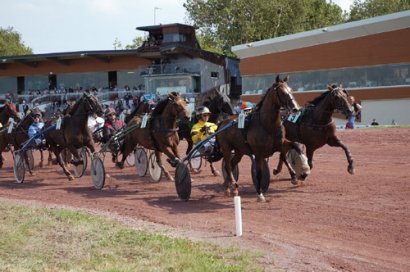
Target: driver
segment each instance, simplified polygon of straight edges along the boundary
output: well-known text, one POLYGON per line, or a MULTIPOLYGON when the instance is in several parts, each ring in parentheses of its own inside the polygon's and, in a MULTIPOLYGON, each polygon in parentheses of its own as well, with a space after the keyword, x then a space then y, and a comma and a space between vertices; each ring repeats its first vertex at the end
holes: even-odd
MULTIPOLYGON (((198 107, 197 114, 199 117, 199 121, 192 127, 191 132, 192 140, 194 144, 196 144, 201 141, 205 140, 208 136, 216 132, 217 129, 217 125, 211 122, 208 122, 211 113, 209 109, 204 106, 199 108, 198 107)), ((205 143, 201 150, 201 153, 206 153, 210 154, 212 152, 215 141, 215 138, 211 138, 207 143, 205 143)))
MULTIPOLYGON (((42 122, 41 112, 37 110, 33 110, 32 113, 33 118, 33 122, 29 127, 28 131, 28 135, 30 138, 41 131, 44 126, 44 122, 42 122)), ((34 140, 37 146, 41 146, 43 143, 43 139, 42 137, 38 137, 34 139, 34 140)))

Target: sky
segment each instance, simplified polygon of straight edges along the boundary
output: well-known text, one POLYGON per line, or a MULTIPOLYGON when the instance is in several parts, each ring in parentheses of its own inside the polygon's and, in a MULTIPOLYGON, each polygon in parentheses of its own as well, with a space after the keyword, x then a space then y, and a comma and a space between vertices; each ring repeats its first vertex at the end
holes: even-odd
MULTIPOLYGON (((2 11, 0 18, 0 27, 5 28, 10 26, 20 33, 24 44, 32 49, 34 54, 102 50, 113 50, 116 38, 124 45, 132 44, 133 39, 138 36, 143 37, 147 32, 136 30, 136 27, 158 24, 165 24, 176 23, 189 24, 183 4, 186 0, 0 0, 2 11)), ((331 0, 344 10, 348 10, 353 0, 331 0)))

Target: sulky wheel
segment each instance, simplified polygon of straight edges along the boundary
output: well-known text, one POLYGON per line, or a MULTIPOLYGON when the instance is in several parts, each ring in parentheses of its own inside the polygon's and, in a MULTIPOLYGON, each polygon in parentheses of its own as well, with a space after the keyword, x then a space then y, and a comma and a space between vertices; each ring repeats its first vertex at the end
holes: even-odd
POLYGON ((158 182, 161 180, 162 174, 162 170, 159 165, 157 161, 157 156, 156 158, 155 152, 152 152, 149 157, 149 171, 151 178, 152 181, 154 182, 158 182))
POLYGON ((83 148, 78 149, 78 152, 81 159, 83 163, 82 164, 74 165, 74 164, 72 165, 74 177, 77 178, 78 178, 82 177, 87 167, 88 162, 88 158, 86 148, 83 147, 83 148))
POLYGON ((179 162, 176 168, 175 175, 175 184, 177 193, 180 199, 184 201, 188 201, 190 197, 191 193, 191 178, 189 170, 187 166, 183 162, 179 162))
POLYGON ((134 158, 136 171, 138 176, 142 177, 146 175, 148 168, 148 158, 145 149, 141 148, 137 148, 133 154, 134 154, 135 160, 134 158))
POLYGON ((191 170, 195 173, 199 173, 202 165, 202 159, 201 155, 199 151, 195 151, 192 155, 191 160, 190 158, 189 163, 191 170))
MULTIPOLYGON (((238 181, 239 177, 239 168, 237 163, 236 165, 232 171, 234 179, 236 180, 234 181, 238 181)), ((222 173, 225 181, 227 179, 227 175, 228 175, 225 169, 225 161, 223 158, 221 167, 222 169, 222 173)))
POLYGON ((25 169, 24 152, 15 152, 13 165, 14 175, 17 182, 17 183, 21 183, 24 181, 25 175, 25 169))
POLYGON ((135 166, 135 152, 130 153, 127 157, 126 160, 126 161, 128 165, 128 166, 133 167, 131 166, 135 166))
MULTIPOLYGON (((269 168, 267 160, 264 159, 263 161, 263 165, 261 181, 261 189, 262 193, 266 193, 269 187, 270 183, 270 177, 269 168)), ((254 159, 252 159, 252 171, 251 169, 252 175, 252 179, 256 190, 258 179, 257 181, 256 167, 256 163, 254 159)))
POLYGON ((96 156, 94 156, 93 160, 92 158, 91 171, 91 176, 93 184, 96 189, 100 190, 104 187, 105 181, 105 170, 102 159, 100 157, 96 156))

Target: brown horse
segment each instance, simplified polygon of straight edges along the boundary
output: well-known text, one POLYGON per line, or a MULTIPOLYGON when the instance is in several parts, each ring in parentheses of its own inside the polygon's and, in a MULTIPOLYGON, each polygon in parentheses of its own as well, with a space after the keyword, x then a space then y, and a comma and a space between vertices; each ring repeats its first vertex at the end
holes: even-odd
POLYGON ((179 139, 177 131, 177 119, 189 119, 188 112, 185 107, 185 102, 177 93, 170 93, 168 97, 158 102, 146 127, 142 128, 138 127, 142 120, 141 116, 135 116, 126 126, 138 126, 127 135, 126 134, 121 150, 123 156, 121 161, 117 163, 118 168, 123 168, 125 159, 135 149, 138 144, 148 149, 154 150, 158 164, 162 170, 167 175, 168 179, 173 180, 172 176, 165 169, 162 164, 160 156, 161 152, 165 154, 168 158, 168 162, 174 167, 176 166, 179 160, 179 156, 177 147, 179 143, 179 139))
MULTIPOLYGON (((92 154, 95 152, 94 143, 91 132, 87 126, 88 116, 93 113, 102 114, 103 112, 97 98, 90 94, 84 92, 83 95, 75 104, 69 115, 64 116, 61 127, 60 129, 55 129, 44 135, 46 140, 46 142, 55 155, 58 163, 62 168, 69 180, 75 179, 65 166, 60 154, 65 148, 68 148, 75 158, 74 164, 83 163, 79 157, 77 149, 78 149, 84 146, 88 147, 92 154)), ((44 129, 56 123, 56 120, 51 120, 45 124, 44 129)))
MULTIPOLYGON (((0 122, 2 126, 6 126, 6 124, 8 124, 9 119, 12 118, 16 121, 20 121, 15 105, 11 102, 6 102, 4 106, 0 108, 0 122)), ((8 144, 6 139, 8 132, 8 128, 5 127, 1 129, 0 134, 0 168, 2 168, 3 162, 3 158, 1 153, 5 150, 8 144)))
MULTIPOLYGON (((257 181, 255 185, 259 197, 258 201, 264 201, 261 178, 262 179, 264 163, 265 158, 272 156, 276 151, 285 154, 292 148, 290 142, 285 139, 284 129, 281 123, 280 114, 280 108, 284 106, 287 110, 296 111, 300 108, 293 96, 292 91, 288 84, 288 77, 281 81, 278 75, 275 81, 271 87, 266 93, 258 104, 255 111, 250 115, 246 129, 239 129, 236 125, 222 131, 216 135, 216 139, 225 161, 225 170, 227 174, 224 181, 226 195, 230 195, 229 186, 234 194, 238 195, 238 186, 233 175, 232 170, 240 161, 243 155, 248 155, 254 158, 256 169, 256 177, 257 181), (232 158, 232 151, 234 151, 234 155, 232 158)), ((230 121, 222 121, 219 127, 224 127, 230 121)))
POLYGON ((6 102, 5 105, 0 108, 0 122, 4 127, 8 122, 9 118, 13 118, 16 121, 20 120, 15 105, 11 102, 6 102))
MULTIPOLYGON (((298 142, 304 144, 306 148, 306 154, 308 159, 308 163, 311 169, 313 168, 313 155, 316 150, 326 144, 333 147, 341 147, 345 152, 348 163, 347 171, 351 174, 354 174, 354 169, 353 160, 350 152, 346 145, 336 136, 336 126, 332 118, 333 111, 337 110, 343 113, 347 116, 352 113, 352 109, 347 99, 348 95, 347 91, 341 87, 335 86, 328 87, 328 91, 323 93, 312 101, 301 111, 301 115, 296 122, 291 122, 286 119, 283 124, 286 130, 286 137, 288 140, 298 142)), ((280 160, 274 174, 280 173, 282 166, 282 160, 280 160)))

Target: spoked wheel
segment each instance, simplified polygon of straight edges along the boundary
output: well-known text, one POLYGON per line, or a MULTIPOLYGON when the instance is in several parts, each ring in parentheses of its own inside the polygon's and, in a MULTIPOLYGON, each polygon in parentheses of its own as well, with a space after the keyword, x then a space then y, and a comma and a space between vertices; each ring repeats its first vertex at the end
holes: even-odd
POLYGON ((129 167, 130 165, 131 167, 135 165, 135 152, 130 153, 127 157, 126 160, 126 161, 129 167))
POLYGON ((25 152, 25 153, 27 157, 28 164, 27 166, 30 171, 33 171, 34 167, 34 160, 33 151, 30 149, 25 152))
MULTIPOLYGON (((232 171, 234 179, 236 180, 234 181, 238 181, 239 177, 239 168, 237 163, 236 165, 232 171)), ((228 177, 228 174, 225 168, 225 165, 226 163, 224 159, 222 161, 222 173, 225 181, 228 177)))
MULTIPOLYGON (((261 189, 262 193, 266 193, 269 187, 270 183, 270 177, 269 168, 267 160, 264 159, 263 162, 262 174, 261 181, 261 189)), ((256 190, 257 188, 257 182, 258 182, 257 178, 256 167, 256 163, 254 159, 252 159, 252 171, 251 169, 252 174, 252 178, 255 188, 256 190)))
POLYGON ((25 175, 25 167, 24 152, 15 152, 13 165, 14 175, 17 182, 17 183, 21 183, 24 181, 25 175))
POLYGON ((79 178, 82 177, 87 167, 88 162, 88 158, 86 148, 83 147, 83 148, 78 149, 78 152, 81 159, 83 163, 81 164, 76 165, 72 164, 73 173, 75 178, 79 178))
POLYGON ((199 173, 202 165, 202 158, 199 151, 195 151, 192 156, 189 162, 190 167, 193 172, 198 173, 199 173))
POLYGON ((91 176, 93 184, 96 189, 100 190, 104 187, 105 181, 105 170, 102 159, 100 157, 96 156, 92 159, 91 170, 91 176))
POLYGON ((175 175, 175 184, 177 193, 180 199, 184 201, 188 201, 190 197, 191 193, 191 178, 189 170, 187 166, 183 162, 179 162, 176 168, 175 175))
POLYGON ((155 152, 152 152, 149 157, 149 171, 151 178, 153 182, 158 182, 161 180, 162 174, 162 170, 159 166, 157 160, 157 156, 156 158, 155 152))
POLYGON ((143 148, 137 148, 134 153, 134 158, 136 171, 138 176, 142 177, 146 175, 148 168, 148 158, 146 152, 143 148))

